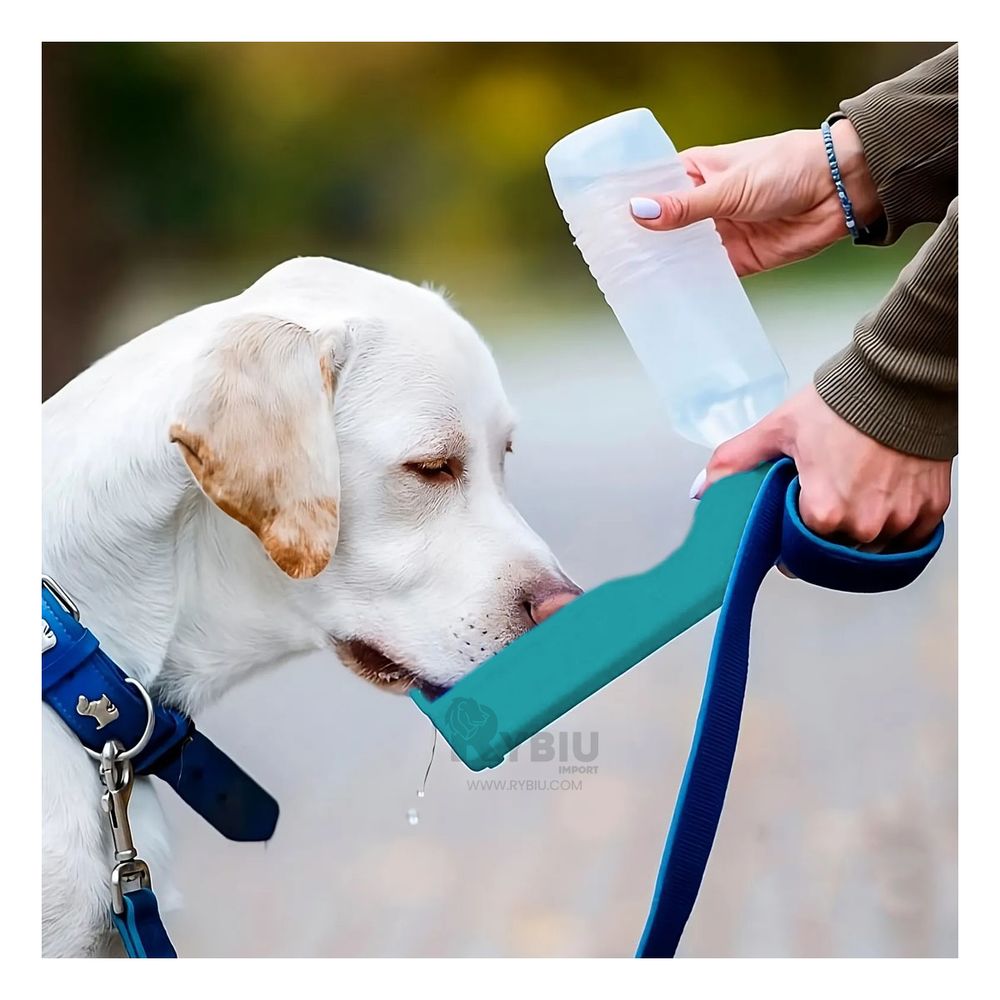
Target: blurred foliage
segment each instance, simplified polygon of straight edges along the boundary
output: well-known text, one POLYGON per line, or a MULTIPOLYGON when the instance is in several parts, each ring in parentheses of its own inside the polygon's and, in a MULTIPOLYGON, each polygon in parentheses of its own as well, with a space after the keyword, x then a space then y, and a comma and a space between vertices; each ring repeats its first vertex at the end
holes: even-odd
POLYGON ((67 323, 79 334, 98 323, 102 306, 132 271, 178 260, 223 271, 239 266, 247 278, 286 257, 311 253, 330 255, 416 280, 427 279, 496 298, 550 294, 557 287, 579 293, 588 281, 552 199, 542 161, 546 149, 563 134, 589 121, 631 106, 649 105, 681 148, 816 124, 843 99, 943 49, 946 43, 864 44, 249 43, 245 44, 51 43, 43 47, 45 294, 60 297, 46 308, 46 337, 62 338, 67 323), (86 281, 91 266, 101 273, 86 281))

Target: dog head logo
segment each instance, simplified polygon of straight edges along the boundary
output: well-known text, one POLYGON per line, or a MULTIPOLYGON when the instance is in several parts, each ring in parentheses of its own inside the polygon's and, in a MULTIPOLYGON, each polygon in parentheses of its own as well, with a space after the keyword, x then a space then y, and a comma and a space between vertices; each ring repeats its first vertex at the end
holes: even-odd
POLYGON ((483 756, 492 753, 490 742, 497 732, 498 726, 497 716, 488 706, 482 705, 471 698, 459 698, 450 705, 446 714, 445 724, 455 738, 474 748, 483 756))
POLYGON ((91 716, 98 721, 97 729, 100 730, 119 717, 119 711, 106 694, 102 694, 99 700, 88 700, 84 694, 79 696, 76 708, 77 714, 84 716, 91 716))
POLYGON ((56 637, 48 623, 42 618, 42 653, 54 647, 57 643, 56 637))

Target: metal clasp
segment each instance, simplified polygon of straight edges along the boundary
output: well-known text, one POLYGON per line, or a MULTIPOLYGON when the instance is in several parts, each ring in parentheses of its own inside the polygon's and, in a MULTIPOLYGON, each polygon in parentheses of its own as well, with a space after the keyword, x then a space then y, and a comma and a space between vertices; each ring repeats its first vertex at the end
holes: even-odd
POLYGON ((124 895, 142 888, 151 888, 150 872, 146 863, 137 857, 128 816, 128 808, 134 777, 134 768, 130 759, 123 756, 124 748, 116 741, 107 741, 101 754, 100 775, 106 789, 101 800, 102 809, 108 814, 114 849, 115 865, 111 873, 111 889, 113 909, 119 916, 125 912, 124 895))
POLYGON ((144 861, 137 859, 131 861, 118 863, 112 870, 111 877, 111 887, 112 905, 114 912, 120 916, 125 913, 124 895, 145 888, 151 888, 151 880, 148 866, 144 861))

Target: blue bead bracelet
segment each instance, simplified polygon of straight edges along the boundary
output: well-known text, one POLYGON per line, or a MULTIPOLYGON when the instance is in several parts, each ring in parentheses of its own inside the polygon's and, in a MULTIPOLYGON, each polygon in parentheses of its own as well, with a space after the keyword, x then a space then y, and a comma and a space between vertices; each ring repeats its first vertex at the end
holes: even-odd
POLYGON ((853 206, 844 186, 834 148, 831 126, 828 121, 824 121, 821 126, 824 145, 834 184, 844 215, 846 227, 854 241, 858 242, 868 231, 859 229, 854 216, 853 206))

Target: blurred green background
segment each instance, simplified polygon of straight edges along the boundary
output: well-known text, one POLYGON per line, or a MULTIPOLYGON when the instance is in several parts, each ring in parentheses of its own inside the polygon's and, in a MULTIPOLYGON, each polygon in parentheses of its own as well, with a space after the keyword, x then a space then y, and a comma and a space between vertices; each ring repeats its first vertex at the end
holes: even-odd
MULTIPOLYGON (((405 278, 444 283, 474 321, 530 302, 555 310, 601 303, 555 208, 541 160, 550 143, 585 123, 631 106, 651 106, 680 148, 815 125, 843 99, 939 51, 946 44, 421 44, 66 44, 43 47, 44 395, 49 395, 115 341, 129 338, 177 307, 224 296, 290 255, 330 255, 405 278)), ((844 245, 797 269, 798 283, 834 266, 870 268, 873 257, 844 245)), ((897 268, 916 245, 912 238, 877 261, 885 269, 897 268)), ((750 283, 753 291, 768 284, 765 276, 750 283)))
MULTIPOLYGON (((491 346, 521 423, 506 476, 513 501, 582 586, 644 569, 681 543, 693 515, 687 487, 708 456, 676 435, 574 246, 549 189, 542 156, 555 140, 580 125, 631 106, 650 106, 680 147, 814 125, 848 97, 944 48, 947 44, 56 44, 43 47, 44 388, 48 395, 104 352, 178 312, 237 293, 283 258, 326 254, 404 278, 443 285, 491 346)), ((542 792, 483 786, 439 748, 424 800, 416 798, 431 741, 426 719, 407 701, 375 690, 321 653, 248 680, 200 717, 197 723, 282 801, 282 821, 268 848, 223 842, 172 795, 162 800, 174 829, 175 871, 153 873, 169 931, 183 955, 498 956, 625 956, 638 940, 696 716, 713 627, 708 619, 558 721, 557 733, 600 737, 596 769, 575 788, 542 792)), ((770 574, 757 603, 750 684, 732 786, 703 890, 681 946, 685 956, 950 956, 957 950, 956 512, 953 504, 943 549, 918 581, 902 592, 874 597, 830 593, 770 574)), ((817 258, 746 282, 750 296, 796 387, 848 337, 857 318, 878 301, 930 228, 918 226, 892 249, 855 248, 846 240, 817 258)), ((559 782, 559 766, 522 755, 486 777, 559 782)))

